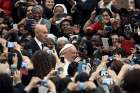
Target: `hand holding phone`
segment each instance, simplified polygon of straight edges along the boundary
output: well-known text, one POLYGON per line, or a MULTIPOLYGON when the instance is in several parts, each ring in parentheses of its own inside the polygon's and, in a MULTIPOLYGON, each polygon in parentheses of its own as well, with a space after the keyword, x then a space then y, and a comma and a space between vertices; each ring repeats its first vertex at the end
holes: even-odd
POLYGON ((14 48, 14 42, 8 42, 7 47, 10 48, 14 48))

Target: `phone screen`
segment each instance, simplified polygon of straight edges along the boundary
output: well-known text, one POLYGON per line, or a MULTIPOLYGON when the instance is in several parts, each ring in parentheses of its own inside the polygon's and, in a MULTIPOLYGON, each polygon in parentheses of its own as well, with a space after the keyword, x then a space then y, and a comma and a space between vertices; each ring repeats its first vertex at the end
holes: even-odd
POLYGON ((102 70, 101 72, 100 70, 100 76, 105 77, 109 76, 108 75, 108 72, 106 70, 102 70))
POLYGON ((14 42, 8 42, 7 47, 10 48, 14 48, 14 42))
POLYGON ((86 63, 79 63, 78 67, 78 71, 79 73, 84 72, 86 71, 87 65, 86 63))
POLYGON ((109 49, 109 45, 108 40, 110 39, 106 38, 101 38, 102 40, 103 48, 105 49, 109 49))

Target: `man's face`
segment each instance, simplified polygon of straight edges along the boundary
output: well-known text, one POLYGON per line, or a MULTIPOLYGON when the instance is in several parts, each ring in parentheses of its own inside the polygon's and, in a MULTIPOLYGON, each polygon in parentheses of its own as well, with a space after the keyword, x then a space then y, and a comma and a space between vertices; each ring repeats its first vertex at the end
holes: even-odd
POLYGON ((37 38, 42 42, 46 41, 48 34, 48 29, 44 27, 42 28, 40 28, 36 35, 37 38))
POLYGON ((61 27, 61 31, 66 34, 70 34, 72 31, 73 30, 69 27, 71 27, 70 22, 66 21, 62 23, 61 27))
POLYGON ((33 7, 34 6, 30 6, 28 7, 26 12, 27 12, 26 16, 30 18, 32 18, 33 14, 32 16, 32 11, 31 11, 33 7))
POLYGON ((73 62, 77 56, 77 49, 74 47, 69 48, 67 51, 66 51, 64 55, 67 60, 71 62, 73 62))

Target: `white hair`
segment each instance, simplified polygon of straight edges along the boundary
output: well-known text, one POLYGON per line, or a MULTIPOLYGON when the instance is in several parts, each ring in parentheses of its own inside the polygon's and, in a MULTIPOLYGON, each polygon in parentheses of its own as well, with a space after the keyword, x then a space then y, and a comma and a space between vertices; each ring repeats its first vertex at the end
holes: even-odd
POLYGON ((62 41, 66 42, 64 43, 69 43, 69 40, 65 37, 64 36, 57 39, 57 45, 62 41))

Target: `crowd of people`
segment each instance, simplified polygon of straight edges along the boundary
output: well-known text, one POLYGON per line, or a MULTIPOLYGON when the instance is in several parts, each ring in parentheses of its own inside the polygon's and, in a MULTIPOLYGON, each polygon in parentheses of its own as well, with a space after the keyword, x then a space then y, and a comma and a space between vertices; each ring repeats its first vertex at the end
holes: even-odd
POLYGON ((140 93, 140 23, 140 8, 139 4, 137 0, 129 0, 125 6, 129 7, 120 7, 117 0, 0 0, 0 93, 140 93))

